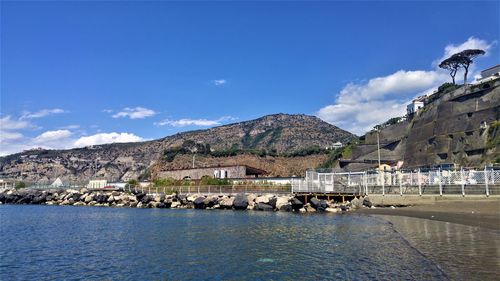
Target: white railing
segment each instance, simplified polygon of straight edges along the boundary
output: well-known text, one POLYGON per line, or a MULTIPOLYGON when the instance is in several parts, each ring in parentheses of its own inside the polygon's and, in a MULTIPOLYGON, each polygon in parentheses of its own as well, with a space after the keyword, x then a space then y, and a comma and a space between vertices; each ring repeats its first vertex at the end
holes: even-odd
POLYGON ((341 193, 364 194, 397 194, 401 195, 405 194, 422 195, 428 194, 451 195, 470 195, 474 194, 479 195, 500 195, 500 170, 485 169, 483 170, 462 170, 450 171, 446 170, 412 171, 371 172, 340 173, 308 170, 304 179, 292 179, 292 192, 297 193, 341 193))

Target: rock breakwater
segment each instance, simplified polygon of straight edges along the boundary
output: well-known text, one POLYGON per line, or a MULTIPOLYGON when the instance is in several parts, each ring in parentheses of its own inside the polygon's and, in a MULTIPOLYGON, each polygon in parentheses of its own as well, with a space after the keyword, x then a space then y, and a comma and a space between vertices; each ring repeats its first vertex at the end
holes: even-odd
POLYGON ((284 195, 268 194, 245 194, 241 193, 232 195, 212 194, 191 194, 187 195, 179 194, 148 194, 140 192, 106 191, 97 191, 84 189, 52 189, 48 190, 26 189, 6 189, 0 190, 0 204, 19 204, 89 206, 100 207, 160 208, 178 209, 176 208, 209 209, 248 210, 266 211, 304 212, 326 212, 337 213, 344 212, 371 204, 368 198, 360 199, 355 198, 350 202, 341 203, 313 198, 306 204, 291 194, 284 195))

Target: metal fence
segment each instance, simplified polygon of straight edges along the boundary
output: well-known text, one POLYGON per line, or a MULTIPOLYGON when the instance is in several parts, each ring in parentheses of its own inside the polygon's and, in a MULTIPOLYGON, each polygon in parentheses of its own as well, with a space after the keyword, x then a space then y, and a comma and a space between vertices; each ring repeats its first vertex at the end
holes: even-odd
POLYGON ((155 194, 162 193, 169 194, 173 193, 182 194, 213 194, 228 195, 242 193, 251 193, 262 194, 267 193, 280 194, 291 193, 291 185, 273 185, 269 186, 261 185, 215 185, 213 186, 172 186, 156 187, 152 186, 148 187, 127 187, 125 191, 138 191, 150 194, 155 194))
POLYGON ((373 172, 364 172, 340 173, 310 170, 306 172, 306 177, 303 179, 296 179, 292 180, 292 192, 297 193, 341 193, 364 194, 376 194, 423 195, 427 194, 442 195, 500 195, 500 170, 485 169, 483 170, 466 170, 462 169, 454 171, 443 170, 413 171, 373 172))

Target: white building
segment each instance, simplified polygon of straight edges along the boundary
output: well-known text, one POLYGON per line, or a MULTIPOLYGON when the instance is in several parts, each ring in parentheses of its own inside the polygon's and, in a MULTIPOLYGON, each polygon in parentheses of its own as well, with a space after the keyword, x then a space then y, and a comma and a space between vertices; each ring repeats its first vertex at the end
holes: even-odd
POLYGON ((500 77, 500 65, 496 65, 496 66, 491 67, 482 71, 481 72, 481 77, 480 81, 489 78, 496 78, 500 77))
POLYGON ((87 186, 88 189, 100 189, 105 187, 106 185, 107 187, 107 180, 103 179, 99 179, 95 180, 90 180, 87 186))
POLYGON ((342 148, 344 146, 341 142, 338 141, 334 143, 330 146, 325 148, 328 149, 335 149, 342 148))
POLYGON ((410 115, 415 114, 420 109, 424 107, 424 102, 419 100, 413 100, 412 103, 408 104, 407 107, 407 114, 410 115))
POLYGON ((57 178, 51 185, 51 187, 58 188, 64 185, 63 184, 63 183, 60 178, 57 178))

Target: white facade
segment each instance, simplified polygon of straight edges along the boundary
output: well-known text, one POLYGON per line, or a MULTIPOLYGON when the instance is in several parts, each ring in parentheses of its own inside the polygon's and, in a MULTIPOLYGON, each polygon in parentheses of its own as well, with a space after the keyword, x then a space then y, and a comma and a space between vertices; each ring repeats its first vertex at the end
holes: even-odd
POLYGON ((492 76, 497 76, 498 78, 500 71, 500 65, 496 65, 496 66, 489 68, 485 70, 481 71, 481 80, 484 79, 488 78, 492 76))
POLYGON ((412 103, 408 104, 407 107, 407 114, 410 115, 415 113, 420 109, 424 107, 424 102, 420 101, 412 101, 412 103))
POLYGON ((51 187, 57 188, 63 186, 63 183, 60 178, 57 178, 51 185, 51 187))
POLYGON ((333 149, 342 148, 343 146, 344 145, 340 142, 337 142, 333 144, 332 147, 333 149))
POLYGON ((214 173, 214 178, 221 179, 229 178, 228 177, 228 171, 226 170, 215 170, 214 173))
POLYGON ((90 180, 87 186, 88 189, 99 189, 104 188, 107 184, 107 180, 90 180))

